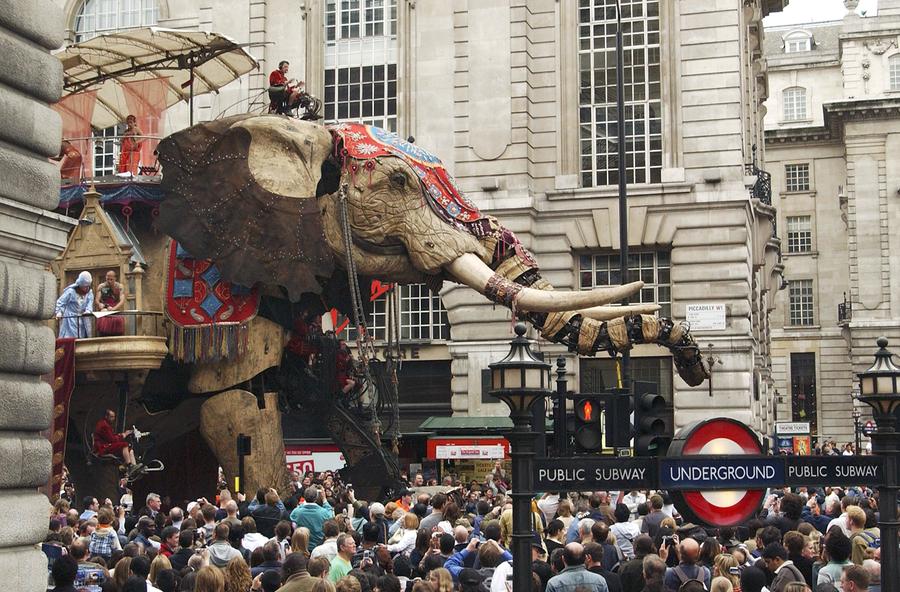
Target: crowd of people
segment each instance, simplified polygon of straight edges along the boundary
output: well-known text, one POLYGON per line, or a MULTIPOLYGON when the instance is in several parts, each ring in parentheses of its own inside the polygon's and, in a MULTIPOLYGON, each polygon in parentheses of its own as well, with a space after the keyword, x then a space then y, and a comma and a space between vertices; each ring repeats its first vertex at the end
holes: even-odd
MULTIPOLYGON (((414 475, 397 499, 386 503, 358 499, 337 473, 294 474, 288 491, 262 488, 248 499, 221 486, 216 495, 182 504, 151 492, 136 511, 126 481, 122 480, 123 496, 116 502, 78 496, 73 483, 67 483, 53 508, 44 549, 50 560, 50 587, 60 592, 86 589, 107 592, 250 592, 396 592, 507 591, 512 589, 512 513, 506 476, 499 467, 483 481, 460 485, 447 478, 441 491, 426 493, 421 473, 414 475)), ((734 528, 707 529, 681 518, 665 492, 623 492, 543 493, 532 500, 533 528, 530 562, 534 592, 583 592, 859 592, 880 590, 880 535, 876 525, 877 493, 863 488, 778 491, 769 496, 757 518, 734 528)))

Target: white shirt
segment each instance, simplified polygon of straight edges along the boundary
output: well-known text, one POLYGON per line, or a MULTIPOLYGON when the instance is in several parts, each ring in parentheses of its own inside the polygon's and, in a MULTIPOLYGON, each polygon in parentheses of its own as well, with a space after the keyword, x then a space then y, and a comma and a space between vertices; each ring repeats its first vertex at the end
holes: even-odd
POLYGON ((512 588, 512 583, 510 579, 508 588, 507 583, 508 578, 512 573, 512 562, 506 561, 497 566, 492 576, 490 592, 511 592, 512 588))
POLYGON ((831 520, 826 528, 826 532, 836 525, 840 527, 843 532, 848 538, 852 535, 848 524, 847 517, 847 513, 842 513, 839 517, 831 520))
POLYGON ((260 533, 248 533, 243 536, 241 543, 241 546, 251 552, 257 548, 263 546, 269 539, 260 533))
POLYGON ((628 508, 631 514, 632 519, 637 516, 637 509, 639 505, 647 501, 646 495, 640 492, 630 492, 623 497, 622 501, 628 508))
POLYGON ((312 559, 322 556, 326 557, 331 563, 337 554, 336 538, 331 539, 327 539, 321 544, 312 550, 310 557, 312 559))
POLYGON ((537 506, 544 516, 545 523, 549 523, 554 517, 559 507, 559 494, 552 494, 537 500, 537 506))
POLYGON ((610 526, 609 530, 615 537, 616 541, 616 545, 621 551, 627 560, 634 559, 633 540, 640 535, 640 527, 634 522, 618 522, 610 526))

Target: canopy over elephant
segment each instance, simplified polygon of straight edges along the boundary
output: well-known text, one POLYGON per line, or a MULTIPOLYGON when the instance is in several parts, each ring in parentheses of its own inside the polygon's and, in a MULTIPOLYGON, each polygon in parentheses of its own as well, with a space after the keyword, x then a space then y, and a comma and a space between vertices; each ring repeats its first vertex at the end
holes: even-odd
POLYGON ((583 291, 556 291, 539 273, 537 262, 510 230, 467 200, 436 156, 384 129, 347 122, 331 126, 274 115, 245 115, 202 123, 167 137, 157 148, 163 171, 162 187, 166 195, 157 220, 161 228, 194 256, 213 260, 226 279, 247 287, 254 285, 289 302, 328 300, 324 307, 346 308, 348 299, 335 296, 335 287, 359 276, 394 283, 425 283, 437 290, 445 280, 464 284, 530 321, 546 339, 584 355, 623 352, 636 343, 656 343, 671 350, 678 373, 690 386, 702 383, 709 375, 686 325, 653 315, 658 305, 611 306, 641 289, 642 282, 583 291))

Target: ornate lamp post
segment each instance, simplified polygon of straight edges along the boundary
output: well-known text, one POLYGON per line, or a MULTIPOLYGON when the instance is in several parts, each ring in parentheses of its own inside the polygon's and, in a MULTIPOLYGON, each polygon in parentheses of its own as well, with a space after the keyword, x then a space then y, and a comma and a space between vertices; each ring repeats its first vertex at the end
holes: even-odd
POLYGON ((506 436, 510 443, 512 464, 513 527, 512 535, 513 571, 513 590, 529 590, 531 586, 531 541, 533 526, 531 503, 534 494, 532 490, 532 464, 534 455, 535 435, 530 429, 532 407, 536 401, 549 395, 550 364, 542 361, 532 354, 528 340, 524 337, 526 330, 525 323, 517 323, 515 327, 516 337, 512 340, 509 354, 500 361, 490 364, 492 387, 490 394, 504 402, 509 407, 513 428, 506 436))
POLYGON ((854 434, 855 454, 861 454, 861 441, 860 436, 861 428, 860 423, 861 413, 859 409, 853 408, 852 415, 854 423, 854 434))
POLYGON ((899 491, 897 458, 900 454, 900 436, 896 429, 896 411, 900 405, 900 369, 892 361, 892 355, 887 349, 888 341, 884 336, 876 340, 879 348, 875 355, 875 363, 871 368, 859 374, 860 390, 859 400, 872 407, 876 429, 872 435, 872 454, 884 456, 884 485, 879 487, 879 526, 881 530, 882 592, 900 592, 900 581, 895 577, 900 569, 898 559, 898 527, 897 496, 899 491))

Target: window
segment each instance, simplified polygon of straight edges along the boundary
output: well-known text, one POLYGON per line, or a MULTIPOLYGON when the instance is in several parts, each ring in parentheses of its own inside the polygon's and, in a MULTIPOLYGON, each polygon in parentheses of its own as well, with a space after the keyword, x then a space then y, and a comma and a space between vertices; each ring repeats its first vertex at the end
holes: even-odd
POLYGON ((893 91, 900 91, 900 54, 897 54, 890 57, 888 61, 889 79, 889 88, 893 91))
MULTIPOLYGON (((661 307, 660 316, 670 317, 671 310, 670 252, 666 251, 629 252, 628 273, 627 282, 642 280, 645 285, 634 300, 637 303, 658 303, 661 307)), ((581 289, 586 289, 621 284, 618 254, 601 254, 597 255, 584 255, 579 258, 579 280, 581 289)))
POLYGON ((158 20, 158 7, 157 0, 86 0, 76 16, 74 28, 76 42, 88 40, 98 35, 123 29, 142 27, 156 25, 158 20))
POLYGON ((795 280, 789 282, 789 324, 792 326, 810 326, 814 324, 814 309, 813 284, 812 280, 795 280))
POLYGON ((801 192, 810 190, 810 171, 808 162, 801 164, 790 164, 785 166, 785 186, 787 192, 801 192))
MULTIPOLYGON (((671 406, 673 398, 673 374, 671 357, 631 357, 629 372, 633 381, 651 382, 657 386, 657 393, 663 396, 671 406)), ((608 358, 579 358, 579 387, 581 393, 598 393, 605 389, 616 388, 618 384, 617 360, 608 358)))
POLYGON ((324 96, 325 120, 357 121, 395 131, 397 127, 397 0, 328 0, 325 7, 326 46, 325 51, 324 96))
MULTIPOLYGON (((450 327, 447 313, 438 294, 434 293, 424 284, 400 285, 400 336, 402 341, 415 340, 447 340, 450 336, 450 327)), ((371 314, 366 320, 367 326, 373 338, 378 341, 387 341, 388 314, 387 298, 388 294, 384 294, 373 302, 371 314)), ((356 330, 348 325, 342 338, 349 341, 356 340, 356 330)))
POLYGON ((810 422, 810 433, 817 434, 817 405, 816 396, 815 353, 791 353, 790 358, 791 380, 791 397, 792 421, 810 422))
MULTIPOLYGON (((579 109, 581 170, 582 184, 586 187, 618 184, 618 151, 616 65, 616 0, 579 0, 579 52, 580 88, 579 109)), ((659 0, 621 0, 622 14, 626 156, 627 182, 632 183, 660 183, 662 164, 662 129, 659 0)))
POLYGON ((811 228, 811 216, 787 216, 788 235, 787 237, 789 253, 805 253, 812 251, 811 228))
POLYGON ((806 99, 806 89, 802 87, 792 87, 783 90, 783 114, 784 120, 788 121, 803 120, 807 118, 806 99))
POLYGON ((784 41, 785 53, 807 52, 811 50, 812 42, 811 36, 808 32, 802 31, 796 31, 790 33, 784 37, 784 41))
POLYGON ((94 138, 93 145, 93 176, 98 177, 105 175, 114 175, 117 171, 117 166, 120 144, 118 136, 121 134, 120 130, 125 128, 118 126, 112 126, 101 130, 95 130, 91 133, 94 138))

